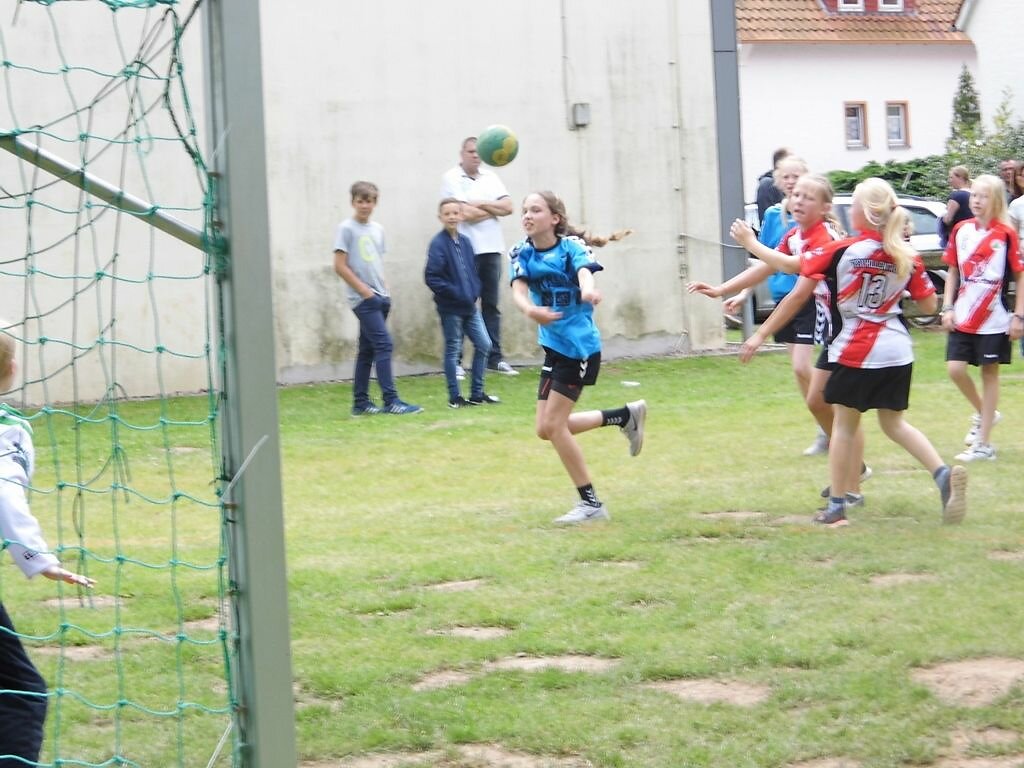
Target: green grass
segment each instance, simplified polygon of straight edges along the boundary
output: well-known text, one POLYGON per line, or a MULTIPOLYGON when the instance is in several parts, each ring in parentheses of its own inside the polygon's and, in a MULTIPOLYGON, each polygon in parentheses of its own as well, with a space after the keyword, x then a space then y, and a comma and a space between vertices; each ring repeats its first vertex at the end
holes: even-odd
MULTIPOLYGON (((580 435, 597 490, 613 515, 610 523, 561 530, 550 522, 575 502, 575 492, 551 448, 533 435, 537 369, 515 378, 490 376, 486 388, 503 399, 501 406, 451 411, 439 375, 400 379, 401 396, 428 409, 418 416, 349 418, 351 387, 345 384, 289 388, 280 395, 294 673, 298 688, 297 729, 301 760, 324 760, 375 751, 415 751, 482 742, 544 756, 580 755, 600 767, 775 766, 826 756, 853 758, 866 768, 927 765, 949 746, 952 729, 996 726, 1024 734, 1024 685, 986 708, 949 707, 910 678, 912 669, 942 661, 989 656, 1024 657, 1019 605, 1024 583, 1024 562, 992 560, 989 552, 1023 550, 1019 471, 1024 455, 1024 380, 1019 363, 1002 369, 1002 421, 994 435, 999 461, 970 466, 969 513, 962 527, 941 527, 937 494, 927 473, 881 434, 872 415, 866 416, 867 459, 875 471, 850 527, 836 531, 776 522, 781 516, 811 516, 827 476, 826 460, 799 455, 815 434, 782 354, 763 354, 746 367, 730 357, 609 361, 579 407, 611 407, 644 396, 650 408, 645 448, 634 460, 614 427, 580 435), (769 686, 768 701, 752 707, 687 703, 643 684, 679 678, 710 678, 769 686), (585 654, 618 662, 600 674, 484 670, 488 662, 518 655, 585 654), (441 669, 470 673, 469 682, 443 689, 414 691, 416 681, 441 669), (456 626, 506 627, 508 636, 484 641, 435 634, 456 626), (893 573, 928 574, 933 580, 882 588, 871 585, 872 576, 893 573), (443 592, 427 588, 443 581, 482 579, 475 591, 443 592), (712 519, 706 512, 763 512, 761 519, 712 519)), ((910 418, 948 459, 959 450, 971 411, 944 374, 942 334, 919 332, 910 418)), ((141 568, 128 572, 124 619, 174 627, 166 574, 141 568)), ((142 700, 158 702, 174 674, 154 674, 164 643, 126 642, 126 672, 142 700)), ((125 515, 120 533, 157 558, 169 522, 161 514, 125 515)), ((95 728, 99 715, 78 709, 64 740, 99 755, 113 731, 95 728)), ((216 531, 198 506, 182 515, 178 530, 206 557, 216 550, 216 531)), ((47 592, 34 582, 26 592, 5 580, 2 593, 23 632, 37 623, 30 601, 47 592)), ((200 573, 177 587, 196 619, 214 612, 217 592, 200 573)), ((179 736, 163 727, 142 748, 142 765, 169 765, 179 736)), ((195 696, 217 687, 214 661, 200 649, 187 677, 195 696)), ((112 690, 104 662, 80 662, 74 674, 100 698, 112 690)), ((182 472, 200 479, 210 463, 186 453, 182 472)), ((976 748, 991 754, 1024 752, 1019 742, 976 748)), ((89 614, 98 629, 115 617, 108 607, 89 614)), ((184 732, 207 739, 216 729, 206 722, 184 732)), ((124 728, 141 741, 153 725, 124 728)), ((100 594, 112 584, 113 571, 101 575, 100 594)), ((140 418, 155 406, 136 404, 140 418)))

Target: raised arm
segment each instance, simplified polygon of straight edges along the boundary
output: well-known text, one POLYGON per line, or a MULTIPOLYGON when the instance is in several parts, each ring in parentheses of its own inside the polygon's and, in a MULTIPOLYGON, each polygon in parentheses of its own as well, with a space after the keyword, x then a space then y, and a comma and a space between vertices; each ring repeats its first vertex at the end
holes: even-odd
POLYGON ((759 242, 750 226, 740 219, 735 219, 730 228, 730 234, 735 241, 750 253, 771 266, 773 271, 780 271, 794 274, 800 272, 800 257, 783 253, 773 249, 759 242))

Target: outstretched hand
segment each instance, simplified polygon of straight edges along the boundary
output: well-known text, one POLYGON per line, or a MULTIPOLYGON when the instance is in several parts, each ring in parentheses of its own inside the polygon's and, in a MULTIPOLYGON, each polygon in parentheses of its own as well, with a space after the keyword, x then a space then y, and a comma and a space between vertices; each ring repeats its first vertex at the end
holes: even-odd
POLYGON ((737 314, 741 312, 749 294, 748 289, 743 289, 742 291, 728 299, 723 304, 723 311, 727 314, 737 314))
POLYGON ((739 359, 741 363, 748 363, 754 356, 756 352, 763 342, 763 337, 756 333, 742 343, 739 354, 739 359))
POLYGON ((580 297, 581 301, 589 303, 596 307, 601 302, 602 296, 600 292, 595 288, 590 290, 581 290, 580 297))
POLYGON ((694 281, 687 284, 687 291, 690 293, 698 293, 713 298, 717 298, 721 296, 721 291, 718 286, 714 286, 704 282, 694 281))
POLYGON ((88 588, 92 588, 95 584, 95 580, 85 576, 71 572, 58 565, 47 567, 42 573, 46 578, 56 581, 62 581, 66 583, 88 588))
POLYGON ((730 226, 730 236, 739 244, 745 247, 749 250, 749 246, 756 241, 756 237, 752 228, 743 219, 735 219, 730 226))
POLYGON ((527 315, 540 325, 547 325, 562 317, 562 313, 545 306, 540 306, 534 305, 528 310, 527 315))

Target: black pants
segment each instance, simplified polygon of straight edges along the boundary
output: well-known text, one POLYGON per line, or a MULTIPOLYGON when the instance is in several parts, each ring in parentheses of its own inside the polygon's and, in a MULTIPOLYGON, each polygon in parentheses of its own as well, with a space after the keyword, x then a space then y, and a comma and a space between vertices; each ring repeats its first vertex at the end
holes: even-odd
POLYGON ((37 762, 43 739, 43 731, 47 707, 46 684, 28 656, 1 601, 0 604, 0 768, 25 768, 25 763, 15 757, 32 762, 37 762))

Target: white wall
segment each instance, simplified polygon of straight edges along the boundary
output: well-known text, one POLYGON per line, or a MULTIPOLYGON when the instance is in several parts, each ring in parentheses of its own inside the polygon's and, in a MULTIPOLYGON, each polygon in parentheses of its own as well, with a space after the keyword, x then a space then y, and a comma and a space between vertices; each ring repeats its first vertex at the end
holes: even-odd
MULTIPOLYGON (((386 228, 389 250, 385 263, 395 298, 391 325, 398 371, 438 370, 442 342, 436 312, 421 276, 427 243, 439 227, 435 213, 441 174, 457 162, 461 139, 499 121, 515 128, 521 143, 520 156, 500 173, 516 204, 532 189, 553 189, 565 199, 572 219, 601 233, 630 226, 636 234, 598 253, 607 270, 598 279, 605 296, 597 314, 609 356, 722 346, 724 340, 718 303, 684 295, 687 278, 718 279, 720 273, 710 21, 706 2, 683 16, 674 0, 608 0, 528 0, 514 7, 457 0, 393 0, 379 5, 307 0, 301 3, 262 2, 262 17, 270 221, 279 380, 289 382, 351 377, 358 327, 331 264, 334 227, 351 212, 347 189, 357 178, 375 181, 383 191, 376 217, 386 228), (567 104, 589 102, 593 123, 577 131, 567 127, 567 104)), ((54 273, 91 275, 97 262, 117 251, 120 270, 140 284, 119 283, 114 296, 103 281, 78 301, 30 327, 29 380, 48 375, 47 400, 98 398, 111 381, 109 347, 92 350, 73 372, 53 373, 75 356, 67 345, 38 346, 39 336, 63 337, 91 346, 116 305, 118 338, 147 351, 159 344, 189 354, 202 353, 206 307, 202 281, 145 280, 149 273, 177 276, 202 272, 202 254, 132 219, 93 228, 87 238, 57 243, 74 225, 74 216, 36 213, 35 241, 59 244, 47 252, 47 265, 54 273)), ((141 22, 154 23, 164 10, 121 9, 114 15, 99 3, 18 4, 0 0, 5 56, 18 64, 56 71, 63 63, 51 34, 50 21, 58 25, 67 63, 115 72, 139 45, 141 22), (121 31, 121 39, 111 33, 111 16, 121 31)), ((197 205, 202 198, 188 157, 174 141, 127 146, 125 190, 171 206, 197 205)), ((132 395, 199 389, 208 383, 202 361, 158 366, 158 358, 125 346, 115 379, 132 395)), ((0 107, 0 132, 46 122, 74 108, 62 79, 14 74, 15 99, 0 107)), ((57 308, 79 283, 53 279, 38 298, 27 292, 25 279, 0 279, 0 302, 16 321, 39 306, 57 308)), ((503 345, 512 361, 538 360, 534 327, 513 309, 506 289, 503 345)), ((199 20, 186 35, 184 56, 202 145, 207 151, 214 142, 204 134, 199 20)), ((113 133, 131 108, 130 91, 119 92, 88 118, 93 133, 113 133)), ((0 208, 6 247, 24 253, 26 210, 0 208)), ((114 149, 89 164, 100 175, 121 184, 121 165, 114 149)), ((46 192, 55 207, 77 210, 78 192, 58 183, 46 192)), ((0 176, 6 189, 25 172, 25 165, 0 151, 0 176)), ((69 75, 76 99, 87 101, 100 87, 84 72, 69 75)), ((173 130, 157 110, 145 130, 169 137, 173 130)), ((520 237, 519 216, 503 220, 507 245, 520 237)), ((79 148, 69 144, 48 147, 74 161, 79 148)), ((202 223, 196 212, 174 212, 196 227, 202 223)), ((59 129, 72 137, 80 129, 73 118, 59 129)), ((236 267, 244 268, 244 254, 235 254, 236 267)), ((28 400, 44 399, 38 386, 28 400)))
POLYGON ((1021 32, 1024 28, 1024 4, 1017 0, 970 0, 963 29, 975 43, 977 51, 977 67, 974 75, 986 128, 992 128, 992 118, 1002 102, 1006 93, 1010 94, 1010 106, 1017 120, 1024 119, 1024 83, 1021 78, 1024 71, 1024 46, 1021 42, 1021 32))
POLYGON ((842 45, 761 45, 740 46, 740 78, 744 187, 749 200, 753 199, 757 177, 771 166, 771 154, 778 146, 789 146, 806 159, 814 172, 858 169, 869 161, 906 160, 944 152, 961 65, 976 69, 973 45, 868 46, 842 45), (910 146, 890 149, 886 144, 885 105, 887 101, 908 101, 910 146), (867 102, 867 149, 845 148, 844 103, 848 101, 867 102))

